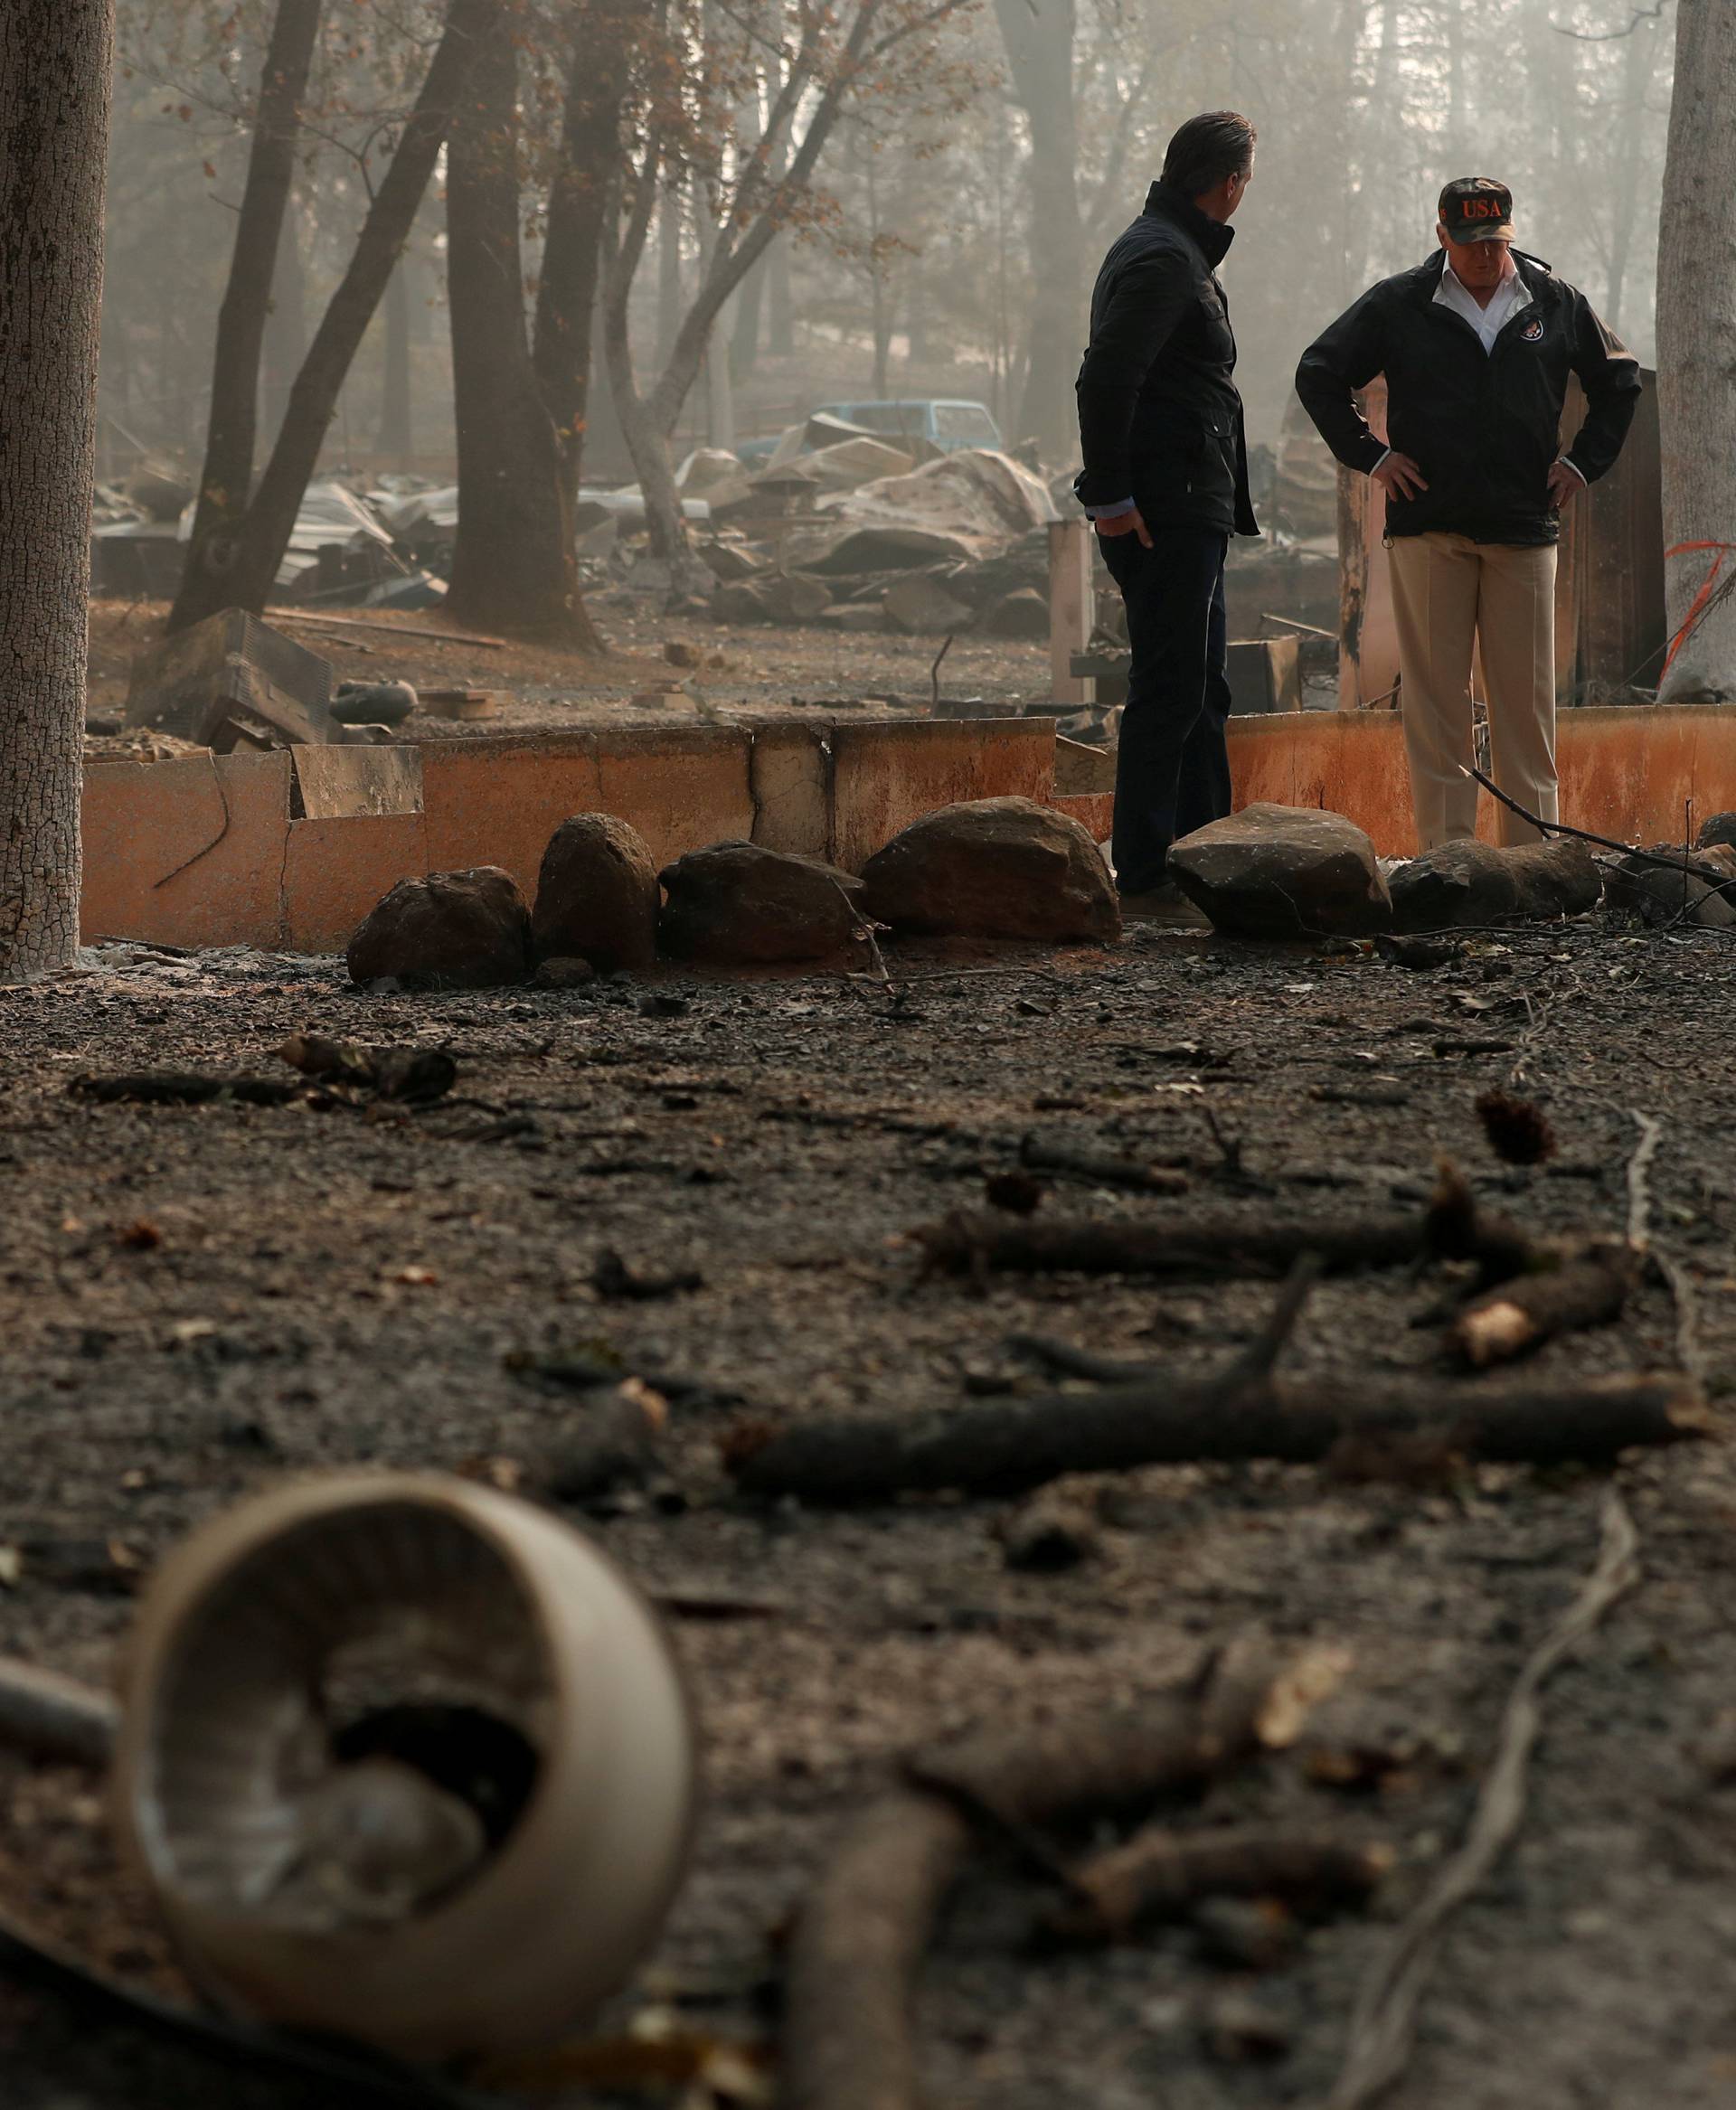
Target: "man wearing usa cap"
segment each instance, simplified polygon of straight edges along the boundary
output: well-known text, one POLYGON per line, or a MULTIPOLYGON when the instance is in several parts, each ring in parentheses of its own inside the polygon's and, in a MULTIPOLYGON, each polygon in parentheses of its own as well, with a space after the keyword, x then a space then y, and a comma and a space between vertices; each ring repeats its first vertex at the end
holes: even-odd
MULTIPOLYGON (((1545 822, 1559 818, 1554 741, 1554 589, 1560 512, 1618 458, 1641 391, 1637 363, 1595 315, 1585 297, 1531 254, 1513 250, 1512 193, 1488 177, 1449 182, 1439 199, 1439 252, 1419 267, 1375 285, 1307 350, 1297 373, 1297 391, 1335 457, 1384 485, 1405 734, 1418 832, 1423 850, 1474 834, 1477 787, 1463 772, 1474 754, 1470 681, 1474 651, 1480 645, 1495 777, 1510 796, 1545 822), (1354 398, 1379 373, 1387 380, 1389 447, 1373 437, 1354 398), (1559 437, 1570 373, 1580 378, 1590 409, 1565 452, 1559 437)), ((1496 817, 1503 843, 1533 839, 1536 832, 1503 807, 1496 817)))

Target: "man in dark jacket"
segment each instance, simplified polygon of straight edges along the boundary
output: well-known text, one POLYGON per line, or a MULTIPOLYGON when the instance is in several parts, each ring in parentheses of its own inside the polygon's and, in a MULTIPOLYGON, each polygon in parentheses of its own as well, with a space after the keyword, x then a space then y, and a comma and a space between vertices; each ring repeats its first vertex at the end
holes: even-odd
POLYGON ((1256 133, 1246 118, 1222 111, 1193 118, 1175 134, 1142 213, 1113 244, 1099 273, 1091 304, 1090 339, 1077 381, 1083 467, 1074 489, 1095 523, 1103 557, 1125 599, 1132 660, 1118 748, 1112 854, 1125 906, 1163 887, 1170 843, 1230 811, 1231 793, 1224 730, 1229 711, 1223 570, 1231 533, 1255 534, 1241 405, 1233 380, 1237 349, 1216 268, 1233 240, 1229 224, 1252 176, 1256 133))
MULTIPOLYGON (((1554 591, 1560 511, 1615 463, 1641 390, 1637 362, 1598 318, 1584 296, 1532 255, 1513 250, 1512 194, 1491 178, 1449 182, 1439 199, 1439 252, 1420 267, 1377 284, 1307 349, 1297 373, 1297 394, 1338 459, 1382 482, 1387 493, 1387 538, 1401 664, 1402 711, 1418 834, 1423 850, 1474 835, 1477 787, 1463 772, 1473 758, 1472 655, 1480 645, 1495 778, 1507 794, 1546 823, 1560 817, 1554 749, 1554 591), (1378 373, 1386 376, 1388 446, 1374 437, 1354 399, 1378 373), (1570 448, 1560 446, 1568 376, 1579 376, 1590 410, 1570 448)), ((1536 831, 1503 807, 1496 812, 1503 843, 1535 840, 1536 831)))

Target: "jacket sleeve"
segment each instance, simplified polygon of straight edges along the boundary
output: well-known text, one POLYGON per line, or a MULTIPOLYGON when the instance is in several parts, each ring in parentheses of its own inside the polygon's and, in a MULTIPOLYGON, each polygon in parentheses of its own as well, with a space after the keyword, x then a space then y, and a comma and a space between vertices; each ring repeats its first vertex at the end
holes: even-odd
POLYGON ((1367 475, 1383 459, 1389 449, 1373 435, 1353 397, 1385 368, 1387 353, 1382 306, 1377 287, 1363 296, 1307 349, 1298 365, 1295 384, 1299 399, 1335 457, 1349 467, 1367 475))
POLYGON ((1195 296, 1194 276, 1184 256, 1173 251, 1141 259, 1123 270, 1095 324, 1076 384, 1083 468, 1074 485, 1080 503, 1088 507, 1113 504, 1129 496, 1133 487, 1130 446, 1135 408, 1142 383, 1195 296))
POLYGON ((1642 390, 1637 361, 1599 319, 1584 296, 1574 292, 1572 368, 1586 392, 1589 407, 1587 415, 1566 456, 1590 484, 1603 476, 1616 461, 1632 422, 1642 390))

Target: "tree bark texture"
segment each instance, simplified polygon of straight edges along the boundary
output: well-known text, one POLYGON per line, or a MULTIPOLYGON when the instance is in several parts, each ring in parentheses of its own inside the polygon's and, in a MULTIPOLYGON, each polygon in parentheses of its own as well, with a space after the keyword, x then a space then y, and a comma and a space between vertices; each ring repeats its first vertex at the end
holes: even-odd
POLYGON ((231 606, 262 613, 287 550, 297 512, 315 470, 350 366, 407 242, 485 30, 496 14, 496 0, 452 0, 443 34, 385 174, 380 183, 344 275, 328 305, 291 389, 278 440, 235 536, 233 560, 224 575, 189 580, 175 612, 183 627, 231 606))
POLYGON ((105 189, 114 23, 112 0, 5 0, 0 14, 0 982, 67 966, 76 952, 80 881, 80 793, 86 674, 90 523, 93 490, 105 189))
POLYGON ((1026 114, 1030 136, 1032 307, 1028 361, 1014 438, 1036 438, 1046 458, 1068 461, 1077 451, 1072 385, 1081 342, 1083 231, 1079 203, 1073 63, 1076 12, 1074 0, 1053 0, 1036 9, 1026 0, 995 0, 995 10, 1017 99, 1026 114))
POLYGON ((598 644, 580 604, 560 436, 537 384, 527 332, 520 223, 516 49, 505 5, 493 0, 469 80, 451 126, 448 158, 448 277, 458 476, 458 526, 447 608, 455 619, 505 633, 595 649, 598 644))
POLYGON ((1674 644, 1660 686, 1661 702, 1736 700, 1736 588, 1722 591, 1736 576, 1736 7, 1728 0, 1678 0, 1675 66, 1659 247, 1657 335, 1668 626, 1674 644))
POLYGON ((637 11, 621 0, 590 0, 577 10, 571 45, 560 165, 552 189, 533 348, 535 376, 562 446, 563 486, 571 502, 580 479, 592 386, 593 321, 601 284, 602 246, 613 182, 621 159, 620 120, 630 81, 633 18, 637 11))
POLYGON ((253 473, 263 350, 282 228, 293 183, 300 114, 318 33, 324 0, 278 0, 260 84, 256 123, 226 289, 218 317, 205 456, 182 587, 168 628, 184 626, 178 602, 207 573, 221 582, 232 560, 234 529, 247 508, 253 473))

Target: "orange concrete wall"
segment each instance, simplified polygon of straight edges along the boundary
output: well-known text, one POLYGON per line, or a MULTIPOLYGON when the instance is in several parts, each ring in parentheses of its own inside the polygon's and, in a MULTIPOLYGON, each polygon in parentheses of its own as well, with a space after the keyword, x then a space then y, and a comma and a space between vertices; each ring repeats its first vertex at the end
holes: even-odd
POLYGON ((846 871, 856 872, 878 849, 920 815, 950 804, 999 796, 1022 796, 1045 804, 1052 795, 1054 779, 1054 721, 1043 719, 933 721, 853 725, 835 723, 832 731, 833 780, 830 859, 846 871))
POLYGON ((831 721, 791 721, 761 729, 700 727, 458 739, 391 749, 325 749, 182 759, 151 765, 99 761, 85 772, 83 935, 197 946, 238 943, 306 952, 336 949, 380 895, 401 878, 483 864, 501 864, 533 896, 542 852, 556 826, 574 812, 609 811, 638 828, 660 864, 720 839, 752 840, 858 866, 892 834, 923 813, 953 801, 1014 793, 1046 799, 1053 780, 1053 721, 1024 720, 836 726, 831 721))
MULTIPOLYGON (((1687 811, 1694 831, 1712 814, 1736 809, 1736 711, 1712 705, 1673 708, 1587 707, 1560 713, 1557 743, 1562 820, 1627 842, 1681 841, 1687 811)), ((1237 806, 1265 801, 1340 811, 1366 829, 1383 856, 1414 855, 1417 850, 1400 718, 1392 711, 1309 713, 1231 722, 1230 749, 1237 806)), ((1479 796, 1478 835, 1494 841, 1495 803, 1485 794, 1479 796)))
MULTIPOLYGON (((532 893, 548 836, 572 812, 609 810, 637 826, 661 862, 711 842, 734 837, 825 856, 853 870, 918 815, 956 801, 1011 794, 1053 798, 1053 724, 1046 720, 784 725, 454 739, 397 750, 355 750, 355 766, 281 753, 92 764, 85 774, 83 934, 193 946, 236 944, 302 951, 336 950, 377 897, 401 878, 487 862, 505 865, 532 893)), ((1689 707, 1564 711, 1558 734, 1564 819, 1624 840, 1678 840, 1715 811, 1736 810, 1736 710, 1689 707)), ((1295 713, 1232 721, 1229 743, 1238 805, 1261 800, 1341 811, 1364 826, 1383 855, 1415 852, 1401 727, 1393 712, 1295 713)), ((1054 799, 1102 838, 1109 832, 1110 800, 1054 799)), ((1492 834, 1492 803, 1484 798, 1479 828, 1492 834)))

